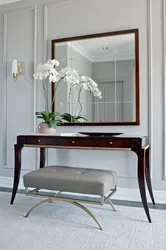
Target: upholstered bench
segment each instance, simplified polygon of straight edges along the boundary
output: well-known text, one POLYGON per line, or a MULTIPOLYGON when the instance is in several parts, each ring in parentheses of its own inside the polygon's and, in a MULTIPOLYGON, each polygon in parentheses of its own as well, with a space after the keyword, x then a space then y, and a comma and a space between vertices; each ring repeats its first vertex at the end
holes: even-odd
POLYGON ((115 193, 117 184, 117 179, 116 172, 109 170, 100 170, 94 169, 80 168, 61 166, 49 166, 44 168, 33 171, 24 175, 23 179, 24 185, 26 189, 26 195, 39 195, 39 196, 47 199, 37 204, 29 210, 25 217, 26 217, 39 205, 45 202, 51 202, 60 200, 62 201, 71 203, 81 208, 91 216, 96 222, 101 230, 102 230, 101 224, 99 222, 89 209, 77 202, 83 202, 103 205, 107 202, 111 205, 114 211, 116 211, 114 207, 109 198, 115 193), (81 200, 76 198, 65 198, 60 196, 62 192, 93 195, 100 197, 99 201, 94 202, 88 199, 81 200), (40 195, 40 192, 41 189, 56 191, 55 195, 42 194, 40 195), (35 188, 30 191, 29 192, 28 188, 35 188))

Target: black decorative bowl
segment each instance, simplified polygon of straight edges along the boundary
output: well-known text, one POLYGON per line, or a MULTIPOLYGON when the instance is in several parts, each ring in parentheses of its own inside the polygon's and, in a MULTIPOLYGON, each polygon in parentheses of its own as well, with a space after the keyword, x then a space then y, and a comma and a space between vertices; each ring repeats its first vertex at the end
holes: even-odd
POLYGON ((124 133, 117 133, 111 132, 113 133, 107 132, 78 132, 81 134, 91 136, 104 136, 102 137, 109 136, 107 137, 115 136, 123 134, 124 133))

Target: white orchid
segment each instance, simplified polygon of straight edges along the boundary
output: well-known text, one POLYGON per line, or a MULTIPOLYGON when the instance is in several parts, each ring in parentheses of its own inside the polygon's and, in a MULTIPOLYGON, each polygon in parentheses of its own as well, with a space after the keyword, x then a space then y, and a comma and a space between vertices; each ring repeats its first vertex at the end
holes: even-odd
POLYGON ((86 83, 84 81, 82 84, 82 87, 84 91, 88 90, 88 87, 86 83))
POLYGON ((49 78, 49 82, 55 82, 53 83, 57 82, 58 79, 56 75, 50 75, 49 78))
POLYGON ((54 66, 57 67, 58 67, 60 63, 58 63, 60 62, 54 59, 52 61, 51 59, 51 64, 52 62, 54 66))
MULTIPOLYGON (((55 89, 56 91, 57 87, 62 80, 67 83, 69 84, 70 88, 69 96, 71 96, 71 91, 73 87, 77 86, 80 88, 79 95, 81 94, 81 91, 85 91, 89 90, 95 97, 102 98, 101 92, 98 87, 98 84, 92 79, 87 76, 80 75, 76 70, 69 68, 65 68, 61 69, 58 73, 56 67, 60 66, 58 61, 54 59, 54 60, 49 59, 46 63, 42 64, 40 63, 37 67, 37 69, 33 76, 35 80, 43 80, 48 78, 50 83, 51 82, 55 83, 55 89)), ((45 85, 45 83, 43 83, 43 87, 46 101, 46 111, 48 111, 48 98, 47 89, 45 85)), ((53 102, 54 103, 55 96, 55 92, 54 91, 53 102)), ((80 97, 81 96, 77 97, 80 98, 80 97)))
POLYGON ((97 97, 102 98, 101 93, 101 92, 98 88, 98 86, 96 82, 92 79, 87 76, 81 76, 76 70, 69 68, 64 68, 59 71, 59 73, 60 77, 64 79, 62 80, 70 84, 71 88, 73 88, 75 86, 79 86, 84 91, 89 90, 93 95, 97 97))
POLYGON ((36 80, 43 80, 47 78, 49 78, 49 81, 52 82, 56 82, 57 80, 57 76, 59 75, 56 69, 57 66, 59 66, 59 62, 56 60, 49 60, 44 64, 42 66, 41 62, 37 67, 37 69, 36 73, 33 74, 33 76, 35 79, 36 80))

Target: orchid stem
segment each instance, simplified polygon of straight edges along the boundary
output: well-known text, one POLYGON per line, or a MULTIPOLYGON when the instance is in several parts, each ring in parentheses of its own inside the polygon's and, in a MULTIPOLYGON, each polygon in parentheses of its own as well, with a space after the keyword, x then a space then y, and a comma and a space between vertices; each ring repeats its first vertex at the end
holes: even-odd
POLYGON ((78 95, 76 108, 75 109, 75 116, 76 114, 76 113, 78 105, 79 104, 81 108, 79 114, 78 112, 78 117, 81 113, 83 108, 82 107, 81 101, 80 100, 82 88, 80 88, 78 95))
POLYGON ((58 89, 59 84, 61 81, 62 80, 66 77, 66 75, 62 77, 57 83, 58 84, 54 83, 55 85, 54 92, 52 100, 52 105, 50 106, 53 106, 55 102, 56 93, 57 87, 58 89))
POLYGON ((83 109, 80 99, 81 95, 82 88, 80 88, 78 96, 78 102, 80 106, 80 113, 79 111, 78 116, 80 115, 83 109))
POLYGON ((48 99, 47 91, 45 87, 44 83, 41 85, 43 85, 44 95, 45 97, 45 101, 46 111, 49 112, 48 103, 49 102, 48 99))

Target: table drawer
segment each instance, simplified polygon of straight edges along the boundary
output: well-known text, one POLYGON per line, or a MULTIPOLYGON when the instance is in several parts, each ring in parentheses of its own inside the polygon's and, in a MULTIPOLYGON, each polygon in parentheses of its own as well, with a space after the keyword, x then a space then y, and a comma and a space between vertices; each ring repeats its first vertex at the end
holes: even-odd
POLYGON ((51 136, 28 136, 20 139, 21 144, 31 145, 35 145, 35 146, 39 145, 53 147, 65 147, 63 148, 71 147, 75 148, 76 147, 85 148, 83 147, 90 148, 92 147, 97 148, 137 148, 141 147, 141 140, 137 139, 129 140, 130 139, 120 138, 108 138, 80 137, 71 137, 51 136))
POLYGON ((33 145, 51 145, 49 146, 53 145, 56 145, 56 137, 43 136, 37 137, 39 136, 33 136, 31 137, 26 137, 24 140, 24 144, 33 145))
POLYGON ((128 142, 130 141, 124 140, 115 140, 107 139, 103 138, 98 140, 91 138, 70 138, 66 139, 62 138, 58 138, 56 144, 60 146, 78 147, 86 147, 88 148, 93 147, 110 148, 110 147, 114 148, 119 147, 125 148, 131 147, 131 143, 128 142))

